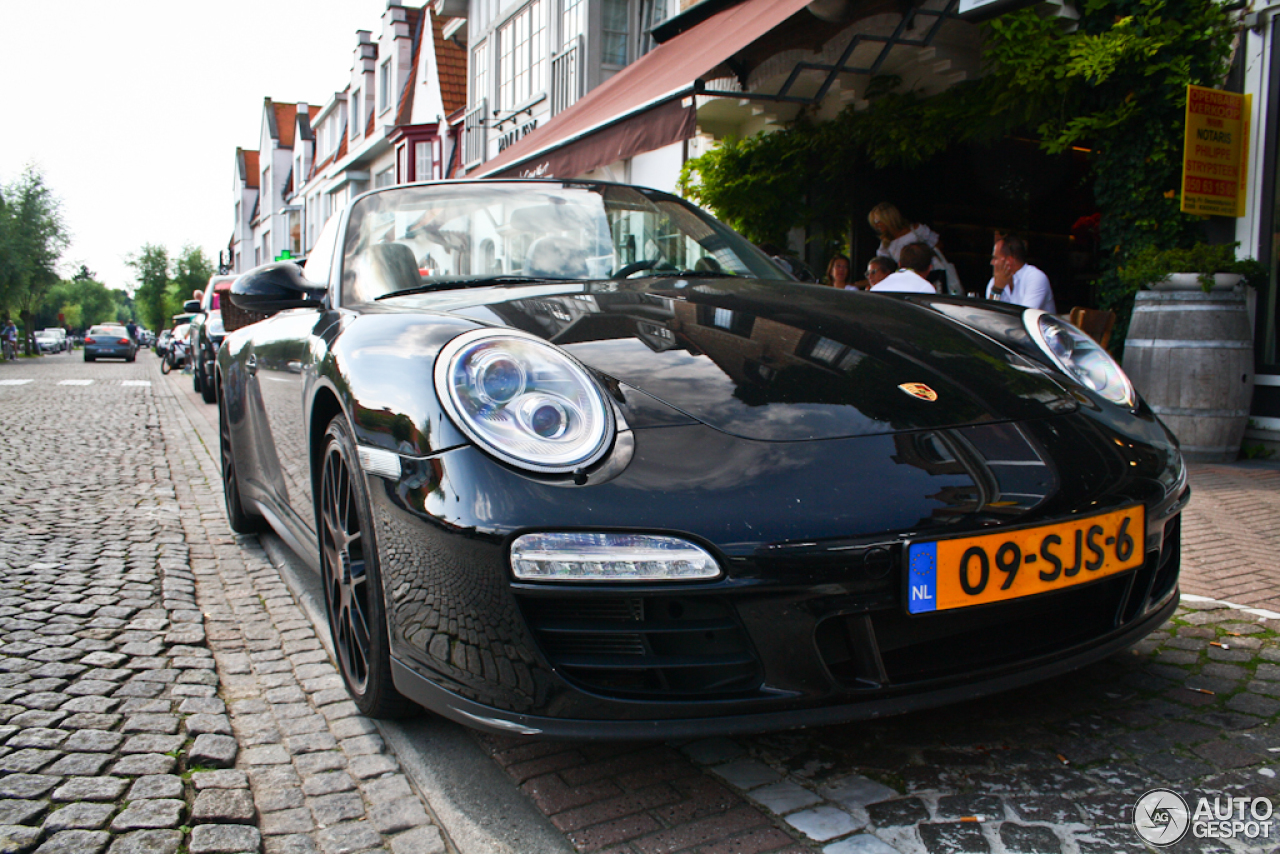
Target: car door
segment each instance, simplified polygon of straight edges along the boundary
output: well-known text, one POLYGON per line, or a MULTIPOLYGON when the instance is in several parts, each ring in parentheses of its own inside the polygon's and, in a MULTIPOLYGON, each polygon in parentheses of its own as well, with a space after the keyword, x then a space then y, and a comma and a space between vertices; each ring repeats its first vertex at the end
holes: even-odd
MULTIPOLYGON (((324 358, 328 349, 326 333, 338 322, 338 314, 330 309, 300 308, 281 312, 256 325, 252 348, 245 361, 251 410, 255 421, 257 473, 272 502, 280 507, 285 523, 299 528, 298 537, 311 543, 316 525, 312 492, 307 410, 316 377, 316 367, 324 358)), ((304 269, 304 277, 315 283, 327 283, 339 229, 339 217, 335 216, 325 225, 304 269)))
POLYGON ((312 498, 307 417, 309 390, 315 379, 315 355, 325 350, 322 334, 336 319, 335 314, 314 309, 297 309, 283 312, 262 323, 246 361, 252 410, 257 409, 257 472, 273 502, 288 514, 287 523, 314 532, 314 507, 312 498))

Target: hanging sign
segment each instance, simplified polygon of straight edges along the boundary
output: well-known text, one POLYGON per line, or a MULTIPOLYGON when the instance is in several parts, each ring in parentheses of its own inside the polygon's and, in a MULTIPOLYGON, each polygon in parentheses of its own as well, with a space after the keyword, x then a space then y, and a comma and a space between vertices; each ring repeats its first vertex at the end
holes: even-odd
POLYGON ((1245 214, 1248 141, 1250 130, 1251 96, 1189 85, 1187 97, 1181 203, 1181 210, 1188 213, 1240 217, 1245 214))

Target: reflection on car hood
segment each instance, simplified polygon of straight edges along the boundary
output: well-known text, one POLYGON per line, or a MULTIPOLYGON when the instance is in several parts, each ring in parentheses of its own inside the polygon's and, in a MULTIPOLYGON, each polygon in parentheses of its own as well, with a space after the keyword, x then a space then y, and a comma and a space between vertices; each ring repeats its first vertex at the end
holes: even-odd
POLYGON ((451 299, 446 311, 531 332, 562 347, 597 371, 644 392, 710 426, 746 438, 766 440, 826 439, 1038 417, 1074 409, 1075 401, 1040 368, 989 339, 930 310, 895 297, 838 291, 805 285, 737 279, 650 279, 618 283, 570 284, 552 296, 544 286, 534 297, 516 287, 451 299))

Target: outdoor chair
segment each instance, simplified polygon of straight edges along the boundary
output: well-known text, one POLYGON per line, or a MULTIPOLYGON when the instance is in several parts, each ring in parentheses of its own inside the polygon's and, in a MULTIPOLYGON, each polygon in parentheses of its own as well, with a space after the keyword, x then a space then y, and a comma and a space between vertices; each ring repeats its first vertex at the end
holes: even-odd
POLYGON ((1116 321, 1116 313, 1109 310, 1091 309, 1083 307, 1076 307, 1071 310, 1069 317, 1070 322, 1092 337, 1104 349, 1108 347, 1113 328, 1116 321))

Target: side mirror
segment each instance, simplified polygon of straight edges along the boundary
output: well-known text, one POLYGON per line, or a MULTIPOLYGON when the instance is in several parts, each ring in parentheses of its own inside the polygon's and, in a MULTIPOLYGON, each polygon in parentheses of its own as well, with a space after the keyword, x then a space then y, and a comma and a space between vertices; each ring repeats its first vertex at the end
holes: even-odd
POLYGON ((200 302, 197 300, 188 300, 183 303, 183 313, 199 313, 201 309, 200 302))
POLYGON ((272 314, 288 309, 322 306, 328 290, 303 278, 301 268, 295 263, 286 261, 264 265, 249 271, 235 280, 230 291, 230 299, 237 307, 250 311, 272 314))

